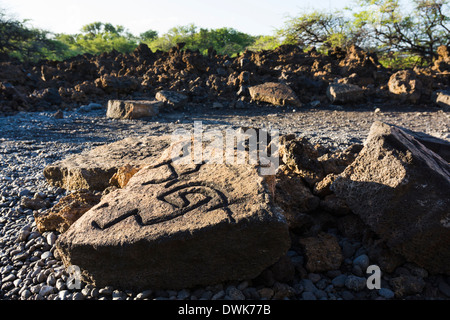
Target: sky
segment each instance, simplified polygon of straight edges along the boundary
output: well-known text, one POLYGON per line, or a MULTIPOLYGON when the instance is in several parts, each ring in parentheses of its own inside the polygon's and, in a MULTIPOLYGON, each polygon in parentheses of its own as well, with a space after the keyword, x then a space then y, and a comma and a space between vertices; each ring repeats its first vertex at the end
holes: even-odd
POLYGON ((18 20, 30 19, 29 25, 55 33, 61 33, 74 34, 79 32, 82 26, 95 21, 108 22, 114 25, 122 25, 132 33, 137 35, 150 29, 155 30, 160 34, 166 33, 172 27, 193 23, 199 27, 211 29, 229 27, 253 35, 272 35, 275 29, 282 27, 287 16, 297 16, 306 9, 332 10, 336 8, 340 9, 352 3, 352 0, 333 1, 329 0, 227 0, 223 1, 207 0, 68 0, 0 0, 0 8, 4 10, 18 20))

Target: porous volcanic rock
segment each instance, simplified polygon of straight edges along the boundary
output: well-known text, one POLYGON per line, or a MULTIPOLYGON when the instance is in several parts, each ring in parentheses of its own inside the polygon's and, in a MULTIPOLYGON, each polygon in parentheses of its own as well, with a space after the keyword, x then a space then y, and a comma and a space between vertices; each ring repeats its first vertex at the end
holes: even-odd
POLYGON ((254 101, 258 101, 270 103, 274 105, 283 106, 289 105, 298 106, 302 105, 294 91, 288 86, 284 84, 280 83, 269 82, 260 85, 249 87, 249 92, 251 97, 254 101))
POLYGON ((128 100, 124 101, 120 100, 109 100, 108 104, 106 117, 114 119, 136 119, 152 117, 158 115, 161 108, 163 104, 158 101, 138 101, 128 100))
POLYGON ((56 231, 60 233, 66 232, 73 223, 94 206, 100 202, 101 195, 92 193, 92 192, 80 190, 70 194, 62 199, 52 208, 44 212, 35 214, 35 219, 37 228, 40 233, 51 231, 56 231))
POLYGON ((377 121, 373 125, 364 147, 357 158, 335 181, 331 187, 336 194, 346 200, 349 207, 395 252, 433 273, 443 273, 450 274, 450 246, 450 166, 446 161, 412 137, 400 129, 377 121))
POLYGON ((129 182, 125 189, 119 189, 103 197, 101 202, 80 218, 57 242, 57 247, 65 265, 76 265, 81 268, 83 280, 98 286, 110 285, 121 288, 154 288, 179 289, 202 285, 209 285, 228 280, 239 280, 257 277, 263 270, 277 262, 289 250, 290 242, 287 224, 281 210, 273 204, 268 187, 255 166, 245 165, 234 166, 221 164, 181 165, 168 161, 141 169, 129 182))
POLYGON ((393 96, 403 101, 409 101, 415 103, 419 100, 422 94, 423 84, 417 76, 415 72, 410 70, 401 70, 392 75, 388 83, 389 90, 392 95, 393 96))
POLYGON ((341 248, 336 237, 330 234, 322 233, 314 237, 303 238, 299 240, 300 244, 304 251, 307 260, 306 263, 306 269, 310 272, 316 273, 339 269, 343 261, 343 257, 341 248))
POLYGON ((360 87, 356 85, 352 84, 337 83, 333 83, 328 87, 327 92, 327 96, 332 103, 343 103, 343 104, 360 100, 362 100, 364 94, 364 90, 360 87))
POLYGON ((91 190, 102 191, 112 185, 110 181, 120 168, 130 165, 136 167, 149 164, 160 157, 162 152, 171 144, 171 136, 149 136, 147 137, 132 137, 109 144, 104 145, 82 153, 74 155, 48 166, 44 170, 44 176, 50 184, 56 186, 69 190, 80 190, 84 189, 91 190))

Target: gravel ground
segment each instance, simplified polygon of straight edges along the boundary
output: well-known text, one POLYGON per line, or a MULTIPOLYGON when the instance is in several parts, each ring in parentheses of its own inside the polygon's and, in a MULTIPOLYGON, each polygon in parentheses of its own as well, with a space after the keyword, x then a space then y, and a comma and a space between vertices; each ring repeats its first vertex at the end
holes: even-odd
MULTIPOLYGON (((363 143, 374 120, 380 120, 432 135, 450 141, 450 113, 436 108, 410 108, 397 110, 382 107, 375 112, 376 107, 368 109, 353 107, 347 110, 337 106, 326 109, 303 109, 299 110, 251 106, 247 109, 227 109, 213 110, 200 107, 192 108, 189 112, 164 114, 150 121, 113 121, 105 118, 105 111, 85 108, 64 112, 64 119, 53 118, 51 112, 29 113, 19 113, 13 116, 0 118, 0 300, 75 300, 92 299, 113 300, 136 299, 203 299, 207 300, 228 299, 236 300, 251 299, 293 299, 312 300, 393 299, 395 294, 388 284, 388 278, 383 277, 383 290, 373 291, 365 290, 365 275, 361 271, 370 262, 361 243, 351 243, 345 239, 340 239, 345 258, 346 273, 337 270, 322 274, 304 274, 304 257, 293 250, 288 255, 300 276, 291 284, 275 282, 270 285, 256 285, 251 281, 231 282, 208 287, 177 291, 158 291, 124 292, 110 287, 98 288, 83 283, 80 289, 68 290, 69 276, 54 250, 54 244, 58 237, 56 233, 38 234, 34 221, 33 211, 21 205, 24 197, 45 199, 48 208, 56 204, 67 191, 47 185, 42 173, 46 166, 71 154, 134 135, 153 134, 169 134, 177 128, 193 129, 193 121, 202 121, 204 129, 250 127, 280 130, 281 134, 292 133, 309 138, 314 143, 319 143, 331 149, 342 149, 354 143, 363 143)), ((403 272, 415 277, 418 282, 426 282, 422 295, 413 295, 409 298, 450 299, 450 277, 429 276, 425 270, 406 266, 403 272)))

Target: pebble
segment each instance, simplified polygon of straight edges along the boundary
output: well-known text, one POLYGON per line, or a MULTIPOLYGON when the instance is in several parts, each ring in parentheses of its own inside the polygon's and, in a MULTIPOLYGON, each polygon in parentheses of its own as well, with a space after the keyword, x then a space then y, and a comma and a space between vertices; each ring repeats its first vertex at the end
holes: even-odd
POLYGON ((332 280, 331 282, 333 285, 334 286, 338 288, 341 288, 345 286, 345 282, 347 279, 347 275, 343 274, 341 274, 332 280))
POLYGON ((353 266, 359 266, 361 269, 362 271, 366 271, 370 264, 369 257, 366 255, 364 254, 359 256, 353 260, 353 266))
POLYGON ((138 294, 136 297, 137 300, 141 300, 149 298, 152 294, 153 293, 152 290, 148 290, 144 291, 138 294))
MULTIPOLYGON (((28 113, 20 113, 15 116, 0 119, 2 134, 0 141, 0 276, 1 285, 0 299, 21 299, 25 300, 46 299, 74 300, 93 299, 105 300, 110 299, 130 299, 130 293, 117 290, 111 287, 101 288, 86 285, 81 292, 67 289, 68 275, 54 248, 58 236, 56 232, 38 233, 33 215, 42 212, 48 207, 55 205, 60 198, 65 195, 65 190, 48 186, 43 176, 43 169, 50 164, 69 155, 103 143, 112 142, 129 136, 128 126, 105 119, 102 110, 95 112, 98 106, 89 105, 92 111, 88 114, 75 111, 64 111, 66 117, 57 123, 63 125, 59 129, 46 112, 28 113), (62 135, 57 129, 69 130, 78 134, 62 135), (97 131, 99 123, 102 129, 97 131)), ((354 242, 344 238, 340 243, 345 260, 342 270, 333 270, 323 274, 306 272, 304 268, 305 258, 292 250, 289 255, 299 277, 293 284, 276 283, 266 287, 258 286, 252 287, 252 280, 237 282, 230 286, 213 286, 196 290, 160 291, 146 290, 135 295, 135 300, 152 299, 204 299, 208 300, 229 299, 286 299, 295 298, 307 300, 326 299, 352 299, 360 297, 357 291, 365 289, 365 278, 361 276, 369 262, 365 249, 360 242, 354 242), (360 268, 352 270, 359 274, 350 275, 353 266, 360 268)), ((341 133, 337 136, 335 127, 331 126, 318 134, 315 128, 306 128, 304 134, 313 138, 312 142, 334 147, 340 146, 347 147, 344 142, 348 137, 357 138, 363 141, 367 132, 363 130, 341 133)), ((135 134, 147 134, 151 132, 164 130, 168 132, 175 127, 167 121, 167 128, 161 129, 161 123, 141 122, 133 128, 135 134)), ((408 264, 401 273, 410 274, 424 279, 428 277, 427 271, 416 266, 408 264)), ((450 285, 443 279, 434 287, 441 296, 450 297, 450 285)), ((392 300, 394 292, 389 289, 381 289, 373 295, 392 300)), ((258 122, 239 119, 239 126, 249 125, 254 126, 258 122)), ((191 130, 190 122, 182 121, 176 127, 183 126, 191 130)), ((293 132, 290 128, 283 128, 284 133, 293 132)), ((246 107, 246 103, 239 101, 240 106, 246 107)))
POLYGON ((308 292, 303 292, 302 295, 302 299, 305 300, 317 300, 317 298, 312 292, 306 291, 308 292))
POLYGON ((438 285, 439 290, 446 296, 449 298, 450 298, 450 285, 443 280, 441 280, 438 285))
POLYGON ((45 297, 51 293, 53 293, 54 289, 54 287, 52 286, 45 285, 43 286, 42 286, 39 292, 39 296, 44 297, 45 297))
POLYGON ((365 278, 352 275, 349 275, 345 281, 345 287, 351 290, 358 292, 366 288, 367 282, 367 281, 365 278))
POLYGON ((274 290, 270 288, 263 288, 257 291, 260 296, 262 299, 266 299, 268 300, 272 298, 274 294, 274 290))
POLYGON ((80 292, 75 292, 74 294, 73 292, 72 299, 73 300, 85 300, 85 296, 80 292))
POLYGON ((382 289, 378 290, 378 294, 382 297, 386 299, 390 299, 394 298, 395 294, 392 290, 385 288, 380 288, 382 289))

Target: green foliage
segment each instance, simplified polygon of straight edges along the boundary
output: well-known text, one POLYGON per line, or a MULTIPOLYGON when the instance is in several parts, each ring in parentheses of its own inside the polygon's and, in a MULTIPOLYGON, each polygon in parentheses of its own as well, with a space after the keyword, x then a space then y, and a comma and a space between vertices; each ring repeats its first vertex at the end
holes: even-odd
POLYGON ((378 52, 384 52, 396 51, 417 56, 423 61, 431 62, 435 56, 437 47, 441 45, 450 45, 450 25, 449 0, 412 0, 412 10, 405 10, 405 8, 399 0, 357 0, 357 7, 362 9, 353 13, 356 26, 366 29, 369 37, 378 48, 378 52))
POLYGON ((10 18, 2 11, 0 11, 0 59, 16 58, 25 61, 34 61, 47 58, 57 59, 64 55, 64 53, 68 47, 52 38, 50 33, 44 30, 27 27, 27 21, 20 21, 10 18))
POLYGON ((184 48, 195 51, 197 50, 206 55, 209 49, 213 49, 219 54, 223 54, 232 55, 245 50, 246 48, 254 43, 255 37, 249 35, 238 31, 232 28, 209 29, 199 28, 193 24, 191 24, 184 26, 178 26, 171 29, 160 37, 155 39, 152 41, 145 41, 153 51, 159 50, 166 51, 180 43, 185 43, 184 48))
POLYGON ((359 45, 363 38, 361 34, 361 30, 355 29, 351 21, 343 13, 339 11, 332 13, 328 13, 315 10, 314 11, 305 13, 293 18, 289 18, 286 22, 284 28, 278 31, 279 36, 283 38, 285 44, 294 44, 305 48, 312 47, 316 47, 324 49, 335 47, 346 47, 352 44, 359 45))
POLYGON ((252 51, 273 50, 280 46, 282 43, 279 37, 275 36, 259 36, 255 39, 254 43, 247 48, 248 49, 252 51))
POLYGON ((62 43, 68 46, 69 50, 68 55, 76 55, 82 53, 89 53, 95 55, 115 50, 122 53, 131 53, 137 46, 138 39, 130 33, 122 26, 114 26, 109 23, 95 22, 90 24, 83 26, 80 34, 72 35, 60 34, 56 35, 56 39, 62 43))
POLYGON ((400 0, 355 0, 355 4, 343 11, 328 12, 312 11, 304 13, 297 17, 288 19, 283 29, 278 32, 283 38, 285 43, 299 45, 306 48, 315 46, 320 50, 336 47, 347 47, 354 44, 359 46, 366 50, 375 52, 383 56, 385 61, 396 64, 403 60, 406 66, 413 61, 418 64, 431 63, 435 57, 437 46, 450 44, 450 17, 448 0, 412 0, 412 7, 408 10, 400 0), (415 57, 414 59, 403 59, 405 54, 415 57))

